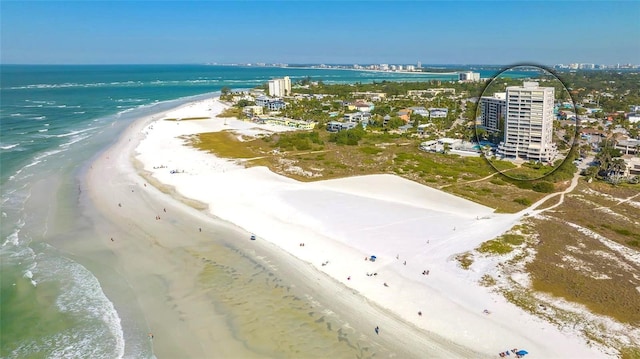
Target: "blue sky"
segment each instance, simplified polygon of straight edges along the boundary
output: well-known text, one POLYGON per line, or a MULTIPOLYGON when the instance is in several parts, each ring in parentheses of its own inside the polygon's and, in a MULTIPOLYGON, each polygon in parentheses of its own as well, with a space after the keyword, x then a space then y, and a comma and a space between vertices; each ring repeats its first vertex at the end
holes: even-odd
POLYGON ((640 63, 640 1, 578 2, 523 1, 513 2, 502 1, 442 2, 423 1, 403 2, 369 1, 288 1, 282 2, 260 1, 136 1, 85 1, 71 2, 49 1, 4 1, 0 2, 0 63, 61 64, 205 63, 275 62, 296 63, 412 63, 420 61, 424 64, 505 64, 531 62, 549 65, 574 62, 614 64, 619 63, 640 63))

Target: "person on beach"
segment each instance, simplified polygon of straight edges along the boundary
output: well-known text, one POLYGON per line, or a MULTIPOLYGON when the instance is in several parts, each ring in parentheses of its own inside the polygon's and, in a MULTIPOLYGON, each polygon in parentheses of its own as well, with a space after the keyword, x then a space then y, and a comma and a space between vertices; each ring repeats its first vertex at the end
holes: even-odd
POLYGON ((379 335, 379 328, 377 325, 375 329, 374 329, 377 335, 379 335))
POLYGON ((113 237, 112 236, 110 239, 113 243, 114 241, 113 237))
POLYGON ((199 228, 199 232, 202 232, 202 230, 203 229, 199 228))
POLYGON ((165 207, 164 209, 163 207, 163 211, 166 213, 167 212, 165 207))

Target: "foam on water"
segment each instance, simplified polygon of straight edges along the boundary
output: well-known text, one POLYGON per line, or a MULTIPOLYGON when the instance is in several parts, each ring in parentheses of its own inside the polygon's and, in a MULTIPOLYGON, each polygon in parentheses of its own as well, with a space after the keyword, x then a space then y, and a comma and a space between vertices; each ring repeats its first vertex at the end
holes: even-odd
POLYGON ((38 254, 36 260, 38 264, 25 272, 24 277, 28 279, 34 287, 38 284, 53 283, 59 287, 59 294, 55 300, 55 305, 61 313, 68 314, 74 321, 74 325, 59 332, 44 337, 22 342, 17 348, 12 351, 10 358, 20 358, 38 353, 48 358, 122 358, 124 354, 125 342, 120 319, 112 303, 105 295, 97 279, 85 268, 79 264, 56 253, 51 247, 47 247, 42 253, 38 254))
POLYGON ((4 145, 0 146, 0 149, 5 150, 11 149, 16 147, 19 146, 19 143, 15 143, 17 144, 4 145))

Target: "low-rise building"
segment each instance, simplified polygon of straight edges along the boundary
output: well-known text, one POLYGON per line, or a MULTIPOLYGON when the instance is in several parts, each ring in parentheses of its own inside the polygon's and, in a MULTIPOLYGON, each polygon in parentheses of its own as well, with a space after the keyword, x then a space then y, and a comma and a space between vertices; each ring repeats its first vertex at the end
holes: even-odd
POLYGON ((425 95, 433 96, 437 95, 441 93, 448 93, 454 95, 455 95, 456 91, 454 88, 430 88, 432 89, 418 90, 411 90, 407 91, 407 96, 412 97, 418 97, 427 96, 425 95))
POLYGON ((615 142, 615 148, 619 150, 624 154, 639 154, 640 152, 640 140, 634 139, 622 139, 624 140, 619 140, 615 142))
POLYGON ((271 100, 272 100, 270 97, 263 95, 256 97, 255 104, 258 106, 266 107, 271 100))
POLYGON ((429 116, 429 112, 428 111, 425 107, 420 106, 416 106, 414 107, 410 107, 409 110, 411 110, 413 114, 420 115, 424 117, 428 117, 429 116))
POLYGON ((352 96, 355 97, 360 97, 371 100, 372 101, 378 101, 382 100, 386 98, 386 93, 382 92, 352 92, 352 96))
POLYGON ((420 135, 424 135, 427 132, 428 128, 433 126, 433 124, 432 123, 428 123, 426 124, 422 124, 418 125, 417 129, 417 133, 420 135))
POLYGON ((309 121, 297 120, 286 118, 265 118, 262 122, 266 124, 282 126, 304 130, 310 130, 316 127, 316 122, 309 121))
POLYGON ((275 101, 271 101, 267 104, 267 108, 271 111, 278 111, 285 108, 286 107, 286 103, 284 101, 280 100, 273 100, 275 101))
POLYGON ((331 121, 327 123, 326 130, 329 132, 338 132, 340 131, 342 127, 342 123, 337 121, 331 121))
POLYGON ((404 121, 407 122, 410 120, 411 110, 407 109, 404 109, 397 112, 397 116, 404 121))
POLYGON ((253 116, 262 115, 263 113, 263 106, 254 105, 252 106, 246 106, 243 108, 243 112, 247 115, 249 116, 253 116))
POLYGON ((622 157, 625 162, 626 166, 626 169, 624 175, 628 177, 633 176, 640 176, 640 157, 634 156, 626 155, 622 157))
POLYGON ((429 114, 430 118, 446 118, 448 114, 448 109, 446 108, 429 108, 429 114))

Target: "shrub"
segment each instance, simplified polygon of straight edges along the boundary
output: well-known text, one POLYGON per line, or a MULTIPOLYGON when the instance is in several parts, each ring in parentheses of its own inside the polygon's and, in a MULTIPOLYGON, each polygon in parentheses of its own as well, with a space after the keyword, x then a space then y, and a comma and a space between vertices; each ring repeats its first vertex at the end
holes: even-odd
POLYGON ((526 198, 517 198, 512 201, 527 207, 525 206, 530 206, 532 204, 531 200, 530 200, 526 198))
POLYGON ((532 185, 532 189, 536 192, 545 193, 550 193, 554 191, 555 187, 553 183, 545 181, 539 181, 541 182, 536 182, 532 185))

